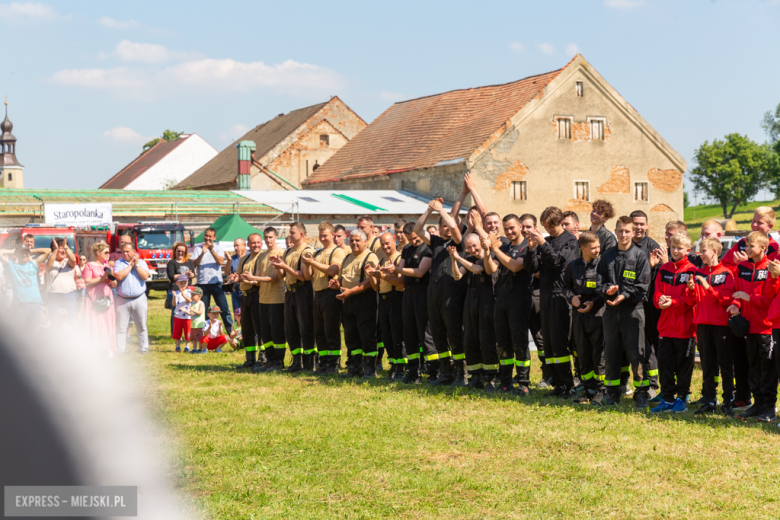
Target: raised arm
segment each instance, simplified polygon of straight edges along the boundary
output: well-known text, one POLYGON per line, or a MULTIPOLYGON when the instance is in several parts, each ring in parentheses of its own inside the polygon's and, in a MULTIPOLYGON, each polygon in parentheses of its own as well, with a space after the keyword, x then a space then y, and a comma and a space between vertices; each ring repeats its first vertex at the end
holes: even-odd
POLYGON ((488 214, 487 208, 477 191, 476 186, 476 182, 473 176, 471 176, 470 172, 467 172, 464 177, 464 184, 465 186, 471 194, 475 205, 480 214, 483 219, 488 214))
POLYGON ((429 206, 426 210, 421 216, 415 224, 414 229, 414 233, 420 237, 426 245, 430 246, 430 236, 425 227, 428 218, 429 218, 433 211, 429 203, 429 206))

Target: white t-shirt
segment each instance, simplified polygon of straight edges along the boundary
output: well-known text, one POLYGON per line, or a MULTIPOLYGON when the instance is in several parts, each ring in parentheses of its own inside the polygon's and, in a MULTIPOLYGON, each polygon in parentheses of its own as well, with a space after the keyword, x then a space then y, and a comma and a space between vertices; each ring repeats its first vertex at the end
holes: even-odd
MULTIPOLYGON (((197 284, 223 284, 222 266, 217 263, 210 251, 206 250, 197 269, 197 284)), ((198 259, 204 250, 200 245, 193 250, 192 259, 198 259)), ((222 247, 215 243, 213 249, 220 257, 225 258, 225 254, 222 247)))
MULTIPOLYGON (((191 316, 187 312, 190 308, 190 302, 185 299, 183 294, 177 290, 173 294, 173 301, 175 305, 174 314, 175 318, 190 320, 191 316)), ((191 297, 191 293, 189 289, 185 289, 183 292, 189 297, 191 297)))
POLYGON ((208 335, 209 338, 216 338, 220 336, 220 329, 221 321, 217 320, 213 322, 211 320, 207 320, 205 324, 203 329, 204 333, 208 335))

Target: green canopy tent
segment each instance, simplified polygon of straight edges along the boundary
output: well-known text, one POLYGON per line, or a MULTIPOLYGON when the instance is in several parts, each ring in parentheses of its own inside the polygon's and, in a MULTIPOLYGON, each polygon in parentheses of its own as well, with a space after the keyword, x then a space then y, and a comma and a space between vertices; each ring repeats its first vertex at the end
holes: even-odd
MULTIPOLYGON (((249 224, 237 214, 220 216, 211 226, 216 230, 216 238, 215 243, 219 243, 226 251, 233 248, 232 244, 235 239, 240 238, 246 239, 250 234, 257 233, 263 235, 261 231, 249 224)), ((195 244, 202 244, 203 242, 205 231, 194 239, 195 244)))

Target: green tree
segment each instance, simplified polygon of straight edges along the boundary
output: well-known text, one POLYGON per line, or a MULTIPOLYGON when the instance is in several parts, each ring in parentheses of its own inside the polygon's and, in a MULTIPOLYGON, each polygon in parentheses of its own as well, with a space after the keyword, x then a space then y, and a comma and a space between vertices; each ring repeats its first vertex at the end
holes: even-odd
POLYGON ((688 208, 690 204, 689 201, 688 193, 686 192, 684 192, 683 196, 683 200, 684 208, 688 208))
POLYGON ((695 189, 703 192, 720 204, 725 218, 731 218, 739 205, 750 201, 765 184, 771 180, 771 150, 768 144, 760 145, 746 137, 738 134, 729 134, 722 140, 714 140, 711 144, 707 141, 696 150, 695 155, 696 167, 690 172, 695 189))
POLYGON ((162 140, 170 142, 178 139, 183 132, 177 132, 169 130, 164 130, 162 137, 155 138, 145 144, 143 147, 142 153, 146 153, 148 151, 158 143, 162 140))
POLYGON ((761 125, 767 134, 772 144, 776 144, 780 139, 780 105, 779 103, 774 112, 768 111, 765 114, 761 125))

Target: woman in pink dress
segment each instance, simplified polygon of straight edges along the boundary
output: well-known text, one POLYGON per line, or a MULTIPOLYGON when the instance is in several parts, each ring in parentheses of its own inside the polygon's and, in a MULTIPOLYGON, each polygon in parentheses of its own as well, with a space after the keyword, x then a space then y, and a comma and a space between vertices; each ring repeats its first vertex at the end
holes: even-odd
POLYGON ((93 260, 85 265, 82 275, 86 286, 86 293, 84 319, 85 328, 91 340, 100 348, 106 351, 109 357, 113 357, 116 351, 115 310, 112 289, 116 287, 116 279, 112 280, 108 277, 114 278, 108 265, 109 247, 105 241, 99 241, 92 246, 93 260))

